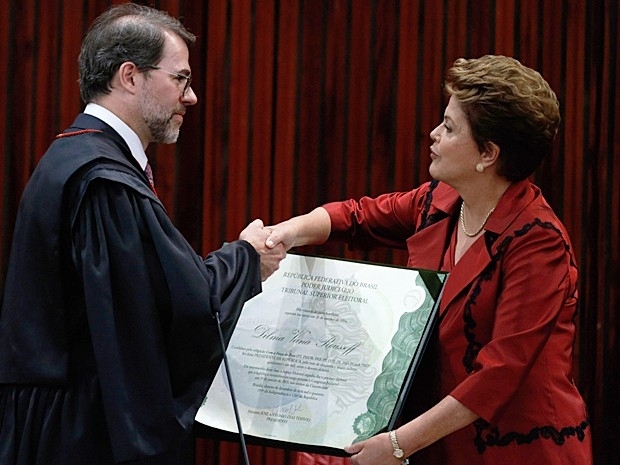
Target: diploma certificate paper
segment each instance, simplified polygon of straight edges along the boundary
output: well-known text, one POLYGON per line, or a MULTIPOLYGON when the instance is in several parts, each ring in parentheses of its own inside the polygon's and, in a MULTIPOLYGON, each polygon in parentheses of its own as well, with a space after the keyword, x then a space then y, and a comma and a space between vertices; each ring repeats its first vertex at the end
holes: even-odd
MULTIPOLYGON (((289 253, 280 265, 280 269, 263 283, 263 292, 246 302, 227 349, 227 357, 245 440, 256 444, 335 455, 345 455, 342 448, 351 443, 365 439, 394 426, 436 317, 440 293, 447 275, 443 273, 289 253)), ((223 362, 196 417, 198 424, 198 435, 234 440, 238 430, 223 362)))

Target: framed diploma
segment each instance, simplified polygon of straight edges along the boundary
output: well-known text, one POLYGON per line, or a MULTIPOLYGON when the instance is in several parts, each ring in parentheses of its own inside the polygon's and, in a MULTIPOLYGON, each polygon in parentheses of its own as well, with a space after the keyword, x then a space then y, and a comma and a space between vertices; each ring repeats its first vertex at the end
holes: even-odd
MULTIPOLYGON (((246 303, 232 335, 226 352, 244 438, 249 443, 342 456, 344 446, 370 437, 395 425, 436 319, 439 298, 447 274, 438 272, 289 253, 281 263, 278 271, 263 283, 263 292, 246 303)), ((198 435, 235 440, 238 430, 228 382, 222 364, 196 416, 198 435)))

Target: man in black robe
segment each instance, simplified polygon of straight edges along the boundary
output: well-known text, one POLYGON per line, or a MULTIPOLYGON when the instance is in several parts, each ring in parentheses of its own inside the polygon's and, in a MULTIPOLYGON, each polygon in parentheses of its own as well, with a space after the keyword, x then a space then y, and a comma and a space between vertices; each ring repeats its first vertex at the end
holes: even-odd
POLYGON ((237 240, 201 259, 170 221, 151 184, 146 149, 150 143, 175 143, 187 107, 196 103, 188 60, 188 46, 196 40, 176 19, 151 8, 130 4, 111 8, 96 20, 83 42, 79 60, 81 95, 87 106, 71 126, 53 142, 32 175, 20 203, 0 314, 0 464, 56 465, 129 463, 170 465, 191 463, 193 418, 222 360, 214 314, 218 312, 228 338, 244 301, 261 291, 261 282, 275 270, 285 251, 270 252, 263 246, 268 234, 258 219, 249 225, 237 240))

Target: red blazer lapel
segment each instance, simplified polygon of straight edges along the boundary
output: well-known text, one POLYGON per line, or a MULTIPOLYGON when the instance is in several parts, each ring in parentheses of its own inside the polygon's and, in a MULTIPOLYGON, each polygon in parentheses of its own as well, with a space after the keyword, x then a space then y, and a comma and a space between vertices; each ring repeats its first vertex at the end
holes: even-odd
MULTIPOLYGON (((440 311, 442 315, 448 306, 480 275, 487 266, 506 232, 519 214, 536 196, 538 192, 527 179, 510 186, 500 200, 486 226, 486 232, 469 249, 450 273, 444 287, 440 311)), ((407 240, 410 267, 436 270, 440 269, 442 260, 452 234, 452 230, 461 200, 457 192, 453 189, 440 184, 433 198, 429 215, 440 213, 445 217, 414 234, 407 240)))
MULTIPOLYGON (((407 242, 409 251, 409 267, 433 270, 439 270, 444 253, 448 245, 444 241, 449 241, 452 234, 451 230, 453 221, 448 217, 420 231, 409 238, 407 242)), ((440 316, 447 307, 482 271, 491 260, 483 236, 477 241, 473 244, 460 261, 459 265, 463 262, 465 266, 456 266, 449 274, 443 290, 442 300, 440 306, 440 316)))
POLYGON ((437 252, 441 250, 445 250, 446 245, 445 240, 449 237, 451 225, 450 217, 448 217, 425 228, 408 238, 407 242, 407 246, 409 254, 408 267, 432 270, 439 270, 442 262, 443 254, 437 252))
POLYGON ((485 244, 484 236, 481 236, 467 251, 458 263, 449 274, 444 287, 442 299, 440 306, 440 317, 444 313, 452 301, 460 294, 481 274, 484 269, 491 261, 491 256, 485 244))

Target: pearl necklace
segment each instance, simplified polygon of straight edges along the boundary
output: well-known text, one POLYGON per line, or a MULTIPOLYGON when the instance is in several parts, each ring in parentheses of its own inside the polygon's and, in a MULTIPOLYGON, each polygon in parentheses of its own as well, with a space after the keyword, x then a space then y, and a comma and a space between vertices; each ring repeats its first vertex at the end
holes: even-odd
POLYGON ((488 212, 479 228, 477 229, 475 233, 469 233, 466 228, 465 224, 464 215, 464 202, 462 202, 460 210, 460 221, 461 227, 464 233, 469 237, 474 237, 478 235, 482 231, 486 224, 490 216, 494 210, 494 207, 488 212))

